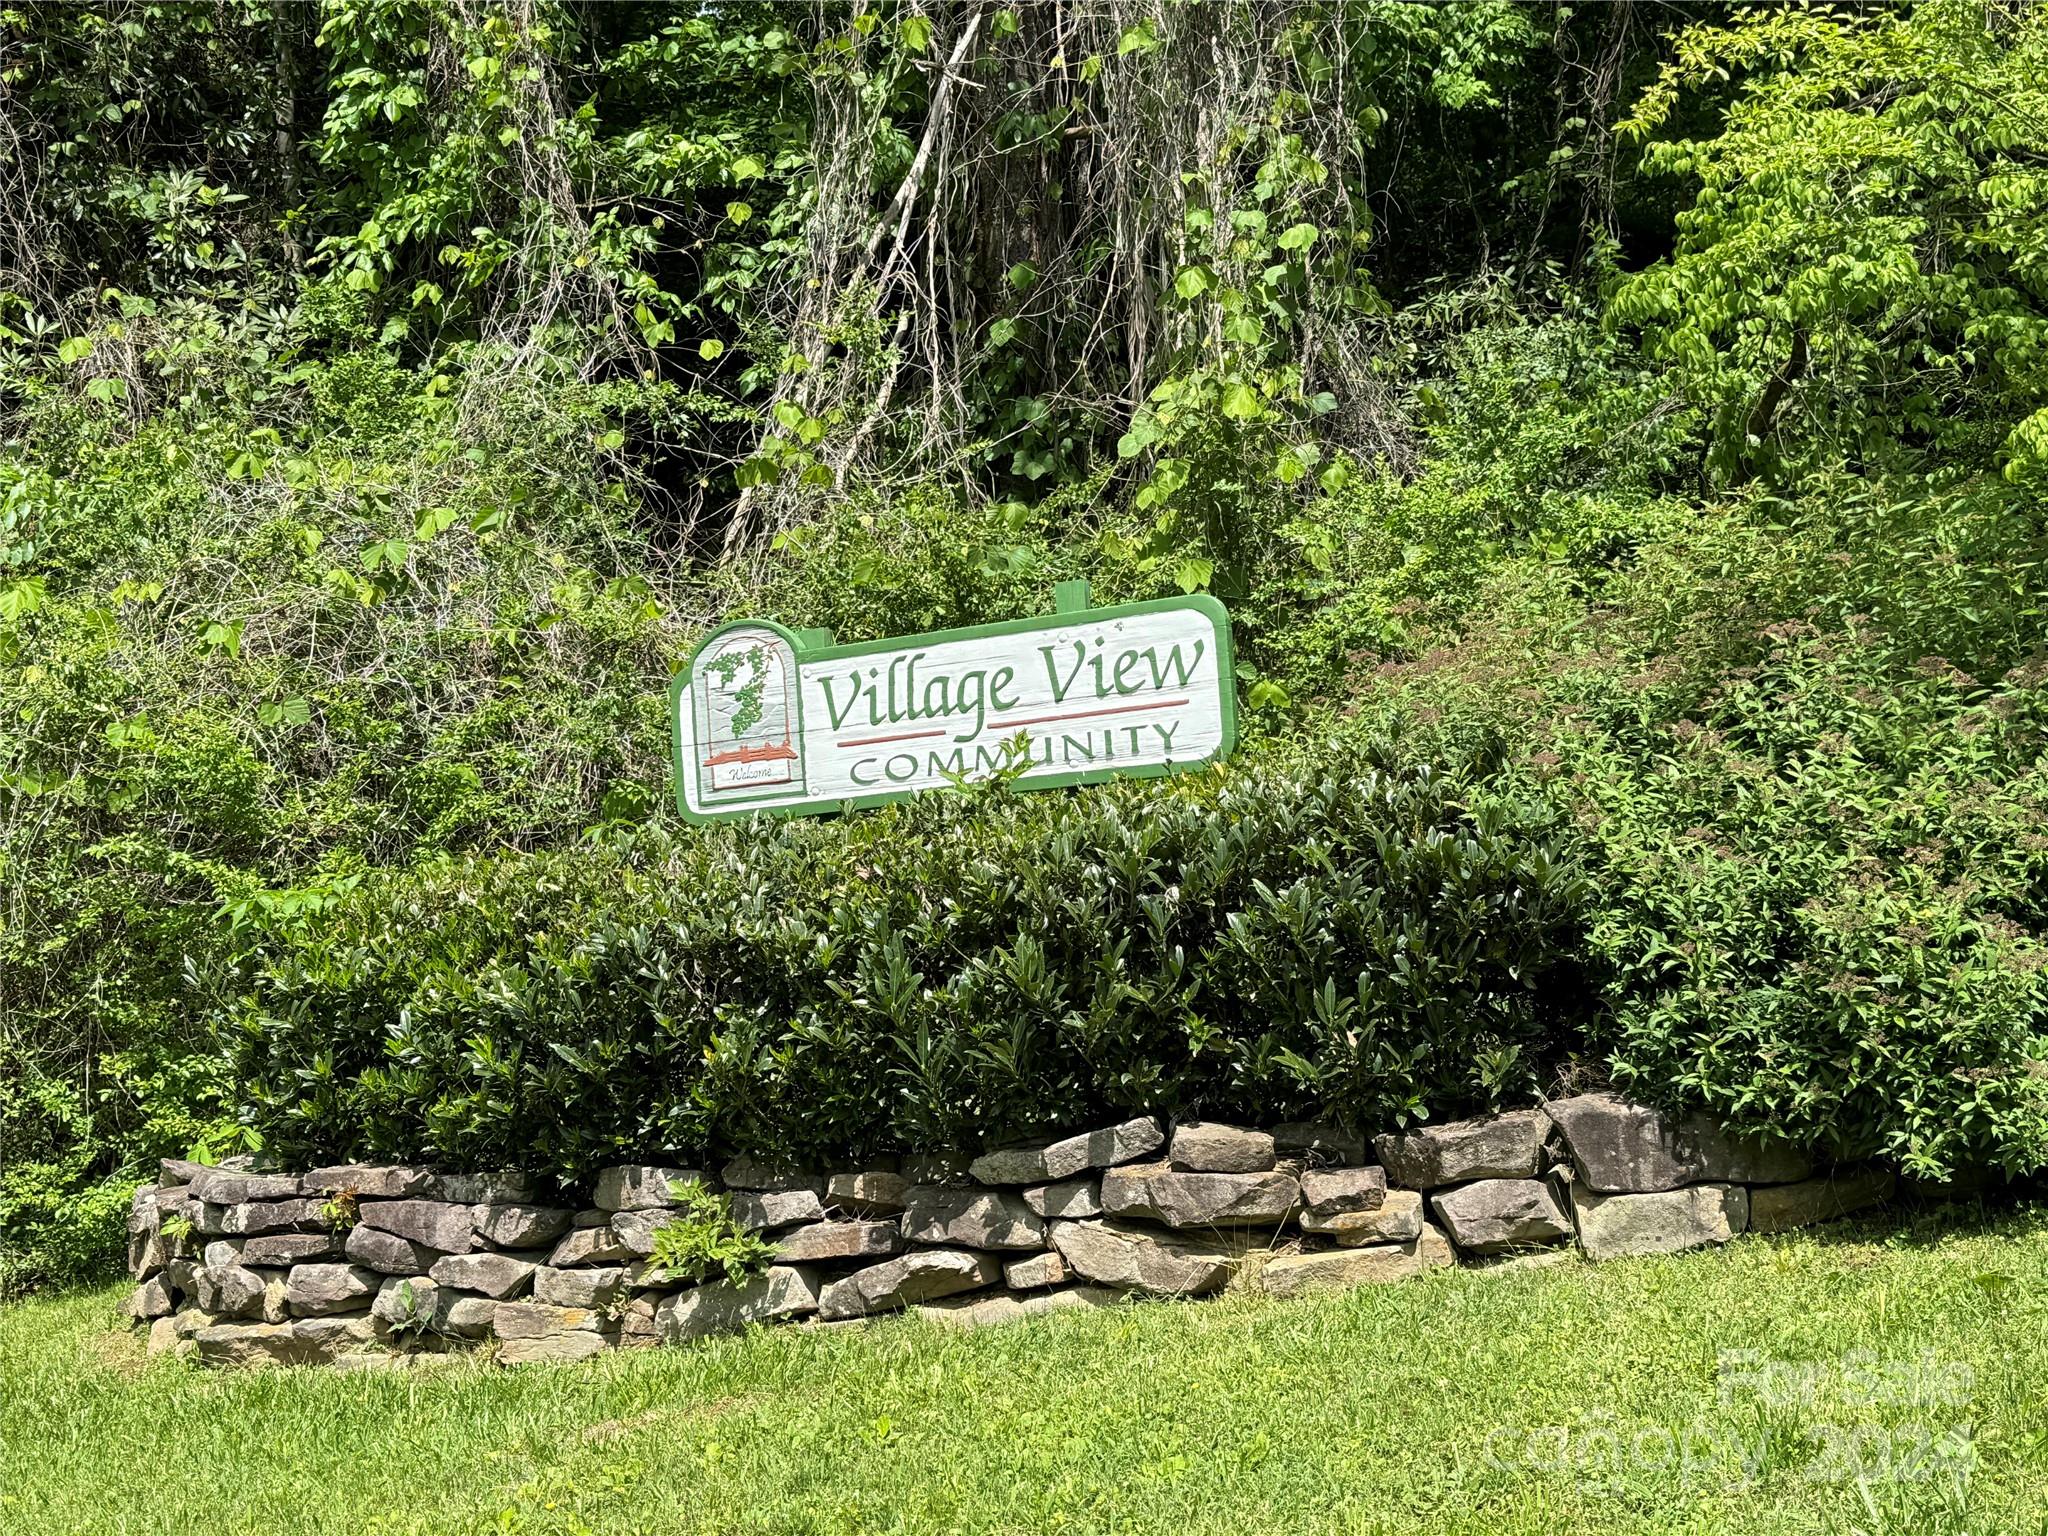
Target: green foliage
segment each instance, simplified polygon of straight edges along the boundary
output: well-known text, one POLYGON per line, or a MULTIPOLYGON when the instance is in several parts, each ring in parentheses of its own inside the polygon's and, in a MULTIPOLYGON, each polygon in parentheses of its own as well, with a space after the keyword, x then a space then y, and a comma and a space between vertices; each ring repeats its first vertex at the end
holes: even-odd
POLYGON ((1904 449, 1982 462, 1992 446, 1979 418, 2002 427, 2006 473, 2023 480, 2048 470, 2039 450, 2048 426, 2048 188, 2040 162, 2048 143, 2048 15, 2038 7, 1934 0, 1920 7, 1861 11, 1756 8, 1728 27, 1698 27, 1681 35, 1659 81, 1620 130, 1642 136, 1666 124, 1684 90, 1740 73, 1743 82, 1717 133, 1650 144, 1644 168, 1693 183, 1693 205, 1677 217, 1677 252, 1624 282, 1615 300, 1616 319, 1645 327, 1653 347, 1714 412, 1716 466, 1726 474, 1832 458, 1886 461, 1904 449))
POLYGON ((710 1190, 694 1179, 677 1192, 680 1214, 655 1230, 651 1264, 690 1283, 709 1279, 716 1273, 732 1284, 740 1284, 764 1272, 775 1252, 775 1245, 736 1224, 732 1216, 728 1197, 710 1190))
POLYGON ((1482 781, 1483 764, 1455 773, 1332 742, 1303 762, 1077 795, 935 796, 845 822, 766 822, 641 837, 631 849, 526 860, 463 860, 372 883, 319 917, 258 936, 241 968, 213 979, 250 1126, 281 1156, 414 1154, 478 1167, 512 1159, 574 1177, 628 1153, 732 1148, 816 1160, 893 1148, 965 1147, 1100 1116, 1175 1109, 1267 1121, 1324 1106, 1354 1122, 1385 1125, 1524 1097, 1553 1070, 1576 997, 1568 946, 1582 888, 1542 803, 1482 781))

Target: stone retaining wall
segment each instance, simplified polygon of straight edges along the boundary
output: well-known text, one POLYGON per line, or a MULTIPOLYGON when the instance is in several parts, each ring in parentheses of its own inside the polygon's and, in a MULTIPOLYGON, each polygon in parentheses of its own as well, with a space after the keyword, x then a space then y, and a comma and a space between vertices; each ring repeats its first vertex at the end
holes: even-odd
POLYGON ((1487 1118, 1364 1139, 1310 1123, 1259 1129, 1142 1119, 960 1162, 912 1155, 842 1172, 780 1170, 740 1156, 717 1172, 636 1165, 602 1172, 585 1208, 544 1199, 525 1176, 346 1165, 292 1174, 166 1161, 159 1187, 139 1192, 130 1219, 131 1316, 149 1330, 149 1346, 220 1365, 278 1363, 397 1364, 416 1354, 484 1346, 504 1363, 582 1359, 608 1349, 672 1343, 761 1321, 832 1325, 908 1308, 948 1323, 971 1325, 1136 1297, 1203 1297, 1236 1282, 1280 1295, 1404 1279, 1439 1266, 1580 1249, 1592 1259, 1679 1250, 1828 1219, 1888 1198, 1893 1177, 1876 1168, 1818 1173, 1805 1157, 1732 1139, 1702 1119, 1674 1121, 1608 1094, 1592 1094, 1487 1118), (691 1283, 652 1264, 655 1237, 692 1179, 726 1189, 736 1221, 776 1242, 773 1265, 750 1281, 691 1283))

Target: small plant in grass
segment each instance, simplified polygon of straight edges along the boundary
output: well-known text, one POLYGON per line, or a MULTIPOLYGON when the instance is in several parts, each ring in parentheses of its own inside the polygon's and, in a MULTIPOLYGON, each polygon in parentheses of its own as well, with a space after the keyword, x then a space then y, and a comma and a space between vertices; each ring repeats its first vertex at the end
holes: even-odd
POLYGON ((774 1251, 773 1245, 739 1226, 732 1216, 728 1199, 693 1180, 680 1191, 678 1215, 655 1232, 652 1264, 686 1280, 703 1280, 720 1270, 728 1281, 738 1284, 765 1271, 774 1251))

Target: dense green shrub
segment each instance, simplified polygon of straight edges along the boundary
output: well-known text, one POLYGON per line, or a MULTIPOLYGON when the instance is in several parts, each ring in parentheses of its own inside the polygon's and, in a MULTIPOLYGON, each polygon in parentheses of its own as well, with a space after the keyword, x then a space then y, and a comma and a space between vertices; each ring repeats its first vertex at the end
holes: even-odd
POLYGON ((1178 1111, 1265 1120, 1323 1109, 1380 1126, 1525 1097, 1553 1071, 1583 993, 1568 958, 1581 884, 1547 805, 1465 771, 1402 765, 1388 750, 1332 747, 1314 760, 1064 795, 931 797, 853 820, 736 824, 617 848, 521 860, 466 860, 372 883, 314 921, 276 928, 257 946, 223 1011, 246 1115, 283 1156, 429 1157, 469 1165, 509 1161, 573 1174, 628 1156, 729 1147, 812 1158, 892 1147, 954 1148, 1136 1111, 1178 1111))

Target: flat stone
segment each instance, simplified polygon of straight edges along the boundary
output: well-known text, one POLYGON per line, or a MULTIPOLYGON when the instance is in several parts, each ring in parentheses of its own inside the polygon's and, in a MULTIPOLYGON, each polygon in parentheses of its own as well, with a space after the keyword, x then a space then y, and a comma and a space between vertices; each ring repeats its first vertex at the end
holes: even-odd
POLYGON ((492 1333, 500 1339, 534 1338, 567 1331, 602 1331, 606 1325, 606 1317, 602 1309, 557 1307, 535 1302, 502 1302, 496 1304, 492 1325, 492 1333))
POLYGON ((433 1177, 424 1169, 384 1165, 349 1164, 316 1169, 304 1175, 301 1181, 306 1194, 336 1195, 352 1193, 359 1198, 403 1199, 426 1195, 433 1177))
POLYGON ((319 1231, 327 1228, 323 1200, 301 1198, 281 1201, 238 1204, 226 1207, 220 1222, 222 1234, 247 1236, 296 1231, 319 1231))
POLYGON ((1112 1167, 1148 1156, 1165 1144, 1165 1135, 1156 1120, 1147 1117, 1041 1144, 999 1149, 984 1154, 970 1163, 970 1175, 978 1182, 994 1185, 1050 1183, 1068 1179, 1094 1168, 1112 1167))
POLYGON ((1364 1163, 1367 1155, 1366 1139, 1362 1134, 1321 1122, 1288 1122, 1274 1127, 1272 1133, 1277 1154, 1281 1156, 1297 1156, 1316 1166, 1350 1166, 1364 1163))
POLYGON ((354 1315, 307 1318, 291 1324, 298 1343, 308 1350, 313 1360, 323 1363, 330 1363, 345 1354, 355 1353, 376 1341, 373 1319, 365 1312, 354 1315))
POLYGON ((1086 1219, 1101 1214, 1100 1179, 1092 1175, 1065 1180, 1024 1190, 1023 1198, 1027 1207, 1037 1215, 1050 1219, 1086 1219))
POLYGON ((900 1174, 887 1171, 838 1172, 829 1178, 825 1202, 843 1212, 858 1216, 880 1216, 901 1213, 912 1185, 900 1174))
POLYGON ((159 1161, 159 1189, 181 1186, 189 1187, 196 1177, 217 1171, 212 1166, 182 1159, 165 1158, 159 1161))
POLYGON ((907 1241, 968 1247, 986 1250, 1034 1250, 1046 1247, 1046 1222, 1017 1194, 1005 1191, 947 1186, 920 1186, 908 1191, 902 1230, 907 1241))
POLYGON ((263 1308, 266 1279, 256 1272, 238 1265, 200 1266, 195 1275, 195 1297, 201 1310, 225 1320, 259 1316, 263 1308))
POLYGON ((203 1236, 217 1236, 223 1234, 226 1214, 230 1207, 195 1201, 191 1209, 190 1219, 195 1232, 203 1236))
POLYGON ((679 1203, 685 1188, 693 1183, 705 1184, 702 1170, 648 1165, 627 1165, 603 1169, 597 1178, 593 1204, 601 1209, 613 1212, 657 1209, 679 1203))
POLYGON ((530 1249, 553 1244, 569 1231, 576 1213, 572 1209, 514 1202, 502 1204, 480 1204, 471 1209, 472 1223, 479 1238, 499 1248, 530 1249))
POLYGON ((565 1235, 550 1254, 548 1264, 556 1269, 621 1263, 634 1257, 634 1251, 620 1241, 608 1220, 601 1226, 576 1226, 565 1235))
POLYGON ((263 1297, 257 1314, 261 1321, 268 1323, 282 1323, 290 1320, 291 1315, 288 1302, 288 1287, 286 1279, 280 1275, 272 1274, 266 1278, 263 1297))
POLYGON ((242 1263, 243 1247, 247 1239, 220 1238, 208 1241, 201 1251, 201 1263, 205 1266, 218 1269, 242 1263))
POLYGON ((424 1274, 441 1255, 440 1251, 396 1234, 359 1225, 349 1231, 343 1246, 344 1255, 350 1261, 386 1275, 407 1276, 424 1274))
POLYGON ((823 1220, 826 1211, 819 1195, 808 1189, 782 1191, 733 1193, 727 1198, 734 1222, 746 1231, 766 1231, 823 1220))
POLYGON ((428 1273, 439 1287, 474 1293, 501 1300, 516 1296, 529 1287, 539 1265, 497 1253, 474 1253, 447 1256, 436 1261, 428 1273))
POLYGON ((419 1200, 397 1201, 366 1201, 359 1204, 359 1227, 391 1233, 445 1253, 467 1253, 474 1247, 474 1220, 471 1205, 419 1200))
POLYGON ((1004 1265, 1004 1283, 1012 1290, 1028 1291, 1050 1288, 1064 1284, 1070 1277, 1066 1265, 1057 1253, 1045 1252, 1007 1261, 1004 1265))
POLYGON ((179 1338, 189 1341, 205 1328, 218 1325, 228 1320, 216 1316, 196 1306, 176 1313, 172 1320, 179 1338))
POLYGON ((625 1293, 627 1270, 621 1266, 575 1269, 539 1268, 533 1275, 533 1299, 538 1302, 564 1308, 605 1309, 617 1302, 625 1293))
POLYGON ((619 1338, 621 1347, 634 1348, 654 1347, 661 1342, 654 1315, 662 1297, 650 1294, 641 1294, 634 1297, 625 1304, 620 1316, 619 1338))
POLYGON ((427 1194, 435 1201, 467 1206, 501 1204, 531 1203, 535 1195, 533 1182, 528 1176, 517 1172, 502 1171, 462 1174, 437 1174, 432 1177, 427 1194))
POLYGON ((822 1198, 826 1189, 826 1175, 815 1171, 799 1169, 773 1161, 742 1154, 727 1161, 720 1172, 721 1183, 729 1190, 771 1193, 807 1192, 822 1198))
POLYGON ((1497 1253, 1511 1248, 1546 1245, 1571 1236, 1570 1220, 1545 1180, 1486 1179, 1459 1186, 1430 1196, 1431 1211, 1459 1249, 1481 1254, 1497 1253))
POLYGON ((1605 1092, 1554 1101, 1545 1110, 1563 1133, 1579 1183, 1598 1193, 1661 1192, 1700 1182, 1791 1183, 1806 1180, 1814 1170, 1810 1159, 1792 1148, 1728 1134, 1706 1115, 1668 1116, 1653 1108, 1605 1092))
POLYGON ((903 1242, 900 1224, 894 1221, 827 1221, 791 1230, 781 1235, 776 1254, 778 1262, 794 1264, 886 1256, 902 1250, 903 1242))
POLYGON ((288 1313, 295 1317, 317 1317, 358 1311, 370 1305, 382 1282, 382 1276, 366 1267, 331 1263, 306 1263, 292 1268, 286 1281, 288 1313))
POLYGON ((135 1322, 148 1322, 169 1317, 176 1309, 176 1299, 167 1277, 160 1272, 144 1280, 126 1300, 123 1310, 135 1322))
POLYGON ((445 1290, 436 1290, 432 1322, 433 1331, 447 1337, 469 1340, 478 1340, 492 1336, 497 1311, 503 1306, 518 1303, 503 1303, 484 1297, 445 1290))
POLYGON ((1799 1183, 1759 1186, 1750 1190, 1748 1232, 1773 1233, 1833 1220, 1893 1198, 1897 1179, 1889 1168, 1846 1169, 1799 1183))
POLYGON ((276 1233, 247 1238, 241 1242, 240 1262, 250 1267, 279 1267, 337 1259, 343 1255, 345 1238, 342 1233, 330 1230, 318 1233, 276 1233))
POLYGON ((967 1295, 919 1305, 913 1309, 917 1315, 948 1329, 969 1329, 1015 1322, 1071 1310, 1084 1310, 1113 1305, 1123 1300, 1120 1293, 1106 1288, 1081 1285, 1030 1295, 967 1295))
POLYGON ((191 1346, 178 1334, 175 1317, 163 1316, 150 1323, 146 1343, 146 1354, 154 1356, 168 1353, 181 1354, 191 1346))
POLYGON ((1414 1278, 1430 1269, 1454 1263, 1449 1247, 1441 1241, 1426 1243, 1419 1238, 1404 1243, 1347 1248, 1326 1252, 1284 1255, 1268 1262, 1260 1272, 1260 1286, 1270 1295, 1284 1298, 1315 1291, 1335 1291, 1414 1278))
POLYGON ((736 1330, 754 1323, 765 1323, 814 1313, 819 1307, 820 1285, 818 1271, 798 1266, 772 1266, 763 1274, 738 1284, 721 1278, 665 1297, 656 1306, 653 1323, 659 1340, 668 1343, 736 1330))
POLYGON ((230 1171, 223 1168, 194 1166, 188 1183, 194 1198, 206 1203, 221 1206, 281 1201, 298 1197, 303 1193, 301 1181, 296 1175, 258 1174, 230 1171))
POLYGON ((823 1287, 818 1296, 819 1314, 827 1320, 864 1316, 996 1284, 1001 1278, 1001 1261, 989 1254, 937 1249, 912 1252, 862 1269, 823 1287))
POLYGON ((670 1207, 622 1211, 616 1214, 611 1222, 611 1231, 616 1244, 632 1256, 644 1258, 652 1254, 656 1237, 660 1230, 676 1221, 678 1213, 670 1207))
POLYGON ((1373 1144, 1390 1184, 1424 1191, 1477 1179, 1535 1177, 1539 1171, 1539 1158, 1551 1124, 1541 1109, 1532 1109, 1377 1136, 1373 1144))
POLYGON ((1080 1276, 1119 1291, 1161 1296, 1196 1296, 1221 1290, 1228 1280, 1234 1255, 1226 1248, 1204 1241, 1135 1228, 1108 1221, 1054 1222, 1049 1230, 1052 1243, 1068 1267, 1080 1276))
POLYGON ((1190 1121, 1175 1127, 1170 1144, 1168 1161, 1173 1170, 1187 1172, 1254 1173, 1272 1171, 1276 1161, 1275 1140, 1269 1133, 1215 1122, 1190 1121))
POLYGON ((508 1339, 500 1342, 495 1357, 498 1363, 508 1366, 575 1363, 593 1358, 615 1347, 617 1342, 611 1335, 579 1331, 575 1332, 508 1339))
POLYGON ((1306 1215, 1330 1217, 1346 1213, 1366 1213, 1382 1208, 1387 1196, 1387 1180, 1384 1168, 1374 1166, 1305 1172, 1301 1179, 1302 1202, 1306 1215))
POLYGON ((1287 1172, 1247 1173, 1195 1173, 1174 1171, 1162 1163, 1113 1168, 1103 1175, 1101 1197, 1103 1211, 1110 1216, 1153 1221, 1175 1228, 1280 1224, 1295 1212, 1300 1198, 1300 1180, 1287 1172))
POLYGON ((1724 1243, 1747 1228, 1749 1194, 1741 1185, 1703 1184, 1670 1191, 1606 1195, 1575 1183, 1570 1193, 1581 1247, 1594 1261, 1629 1256, 1675 1252, 1706 1245, 1724 1243))
POLYGON ((1385 1192, 1385 1203, 1376 1210, 1342 1212, 1327 1216, 1306 1213, 1299 1219, 1303 1231, 1330 1236, 1341 1246, 1352 1247, 1379 1244, 1412 1242, 1421 1236, 1423 1225, 1423 1195, 1415 1190, 1393 1189, 1385 1192))
POLYGON ((232 1368, 251 1368, 312 1363, 317 1357, 315 1350, 298 1336, 291 1324, 243 1323, 222 1323, 201 1330, 194 1336, 198 1361, 208 1366, 232 1368))
POLYGON ((139 1281, 163 1267, 164 1255, 159 1237, 158 1190, 146 1186, 137 1189, 132 1196, 126 1222, 128 1266, 129 1273, 139 1281))

